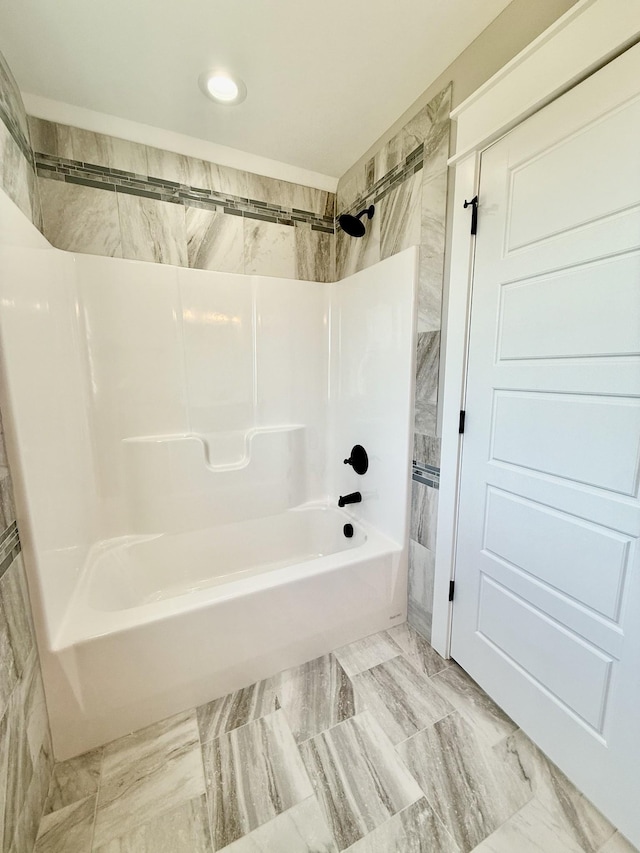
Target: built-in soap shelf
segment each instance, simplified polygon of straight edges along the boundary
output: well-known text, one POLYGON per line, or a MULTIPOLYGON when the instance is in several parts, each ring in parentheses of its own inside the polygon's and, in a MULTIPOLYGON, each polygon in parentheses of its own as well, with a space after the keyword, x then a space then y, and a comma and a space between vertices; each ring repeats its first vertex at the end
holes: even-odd
POLYGON ((218 525, 278 513, 305 501, 305 426, 285 425, 231 433, 152 435, 131 437, 123 440, 126 492, 131 529, 135 533, 176 532, 218 525))

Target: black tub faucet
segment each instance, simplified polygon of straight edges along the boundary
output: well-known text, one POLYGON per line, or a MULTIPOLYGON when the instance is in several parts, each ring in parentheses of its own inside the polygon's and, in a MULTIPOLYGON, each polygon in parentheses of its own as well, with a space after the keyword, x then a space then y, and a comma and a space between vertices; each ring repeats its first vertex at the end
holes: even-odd
POLYGON ((358 491, 344 496, 340 496, 338 502, 338 506, 341 508, 348 504, 358 503, 362 501, 362 494, 358 491))

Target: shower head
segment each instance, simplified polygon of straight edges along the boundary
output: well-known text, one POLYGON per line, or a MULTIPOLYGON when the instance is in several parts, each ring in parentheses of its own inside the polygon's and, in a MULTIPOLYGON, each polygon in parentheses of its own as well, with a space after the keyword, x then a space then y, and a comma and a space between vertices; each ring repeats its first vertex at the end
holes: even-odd
POLYGON ((363 210, 355 216, 348 214, 344 214, 339 217, 339 223, 345 233, 353 237, 360 237, 364 236, 366 230, 361 218, 366 214, 368 219, 371 220, 376 209, 373 204, 363 210))

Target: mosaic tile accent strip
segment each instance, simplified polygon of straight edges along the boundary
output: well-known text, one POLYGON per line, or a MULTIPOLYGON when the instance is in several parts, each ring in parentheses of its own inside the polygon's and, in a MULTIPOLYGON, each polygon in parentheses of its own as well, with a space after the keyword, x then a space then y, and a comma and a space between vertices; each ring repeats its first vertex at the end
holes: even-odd
POLYGON ((13 562, 13 560, 21 553, 21 545, 15 520, 13 523, 6 528, 0 536, 0 579, 13 562))
POLYGON ((416 462, 414 460, 413 467, 412 479, 425 485, 435 489, 439 489, 440 475, 440 468, 433 466, 416 462))
POLYGON ((37 174, 41 177, 118 193, 131 195, 258 220, 290 226, 300 223, 310 224, 312 230, 334 234, 334 218, 295 208, 288 208, 249 198, 226 194, 158 178, 36 152, 35 159, 37 174))
MULTIPOLYGON (((423 168, 424 158, 424 143, 421 143, 400 163, 395 166, 386 173, 363 194, 354 201, 350 207, 339 213, 353 213, 358 212, 372 203, 377 204, 399 185, 403 183, 423 168)), ((336 229, 340 228, 336 217, 336 229)))

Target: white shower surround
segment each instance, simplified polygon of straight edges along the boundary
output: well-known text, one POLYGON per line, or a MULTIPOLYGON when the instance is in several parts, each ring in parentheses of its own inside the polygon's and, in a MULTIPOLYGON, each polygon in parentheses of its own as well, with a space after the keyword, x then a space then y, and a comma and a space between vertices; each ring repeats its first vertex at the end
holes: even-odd
POLYGON ((10 412, 6 429, 18 503, 18 512, 57 759, 64 759, 181 710, 212 699, 405 619, 410 444, 412 415, 417 249, 411 249, 333 285, 200 271, 63 252, 52 248, 5 195, 0 194, 0 327, 5 373, 3 409, 10 412), (367 446, 370 471, 362 478, 342 462, 355 442, 367 446), (363 503, 336 510, 337 495, 362 490, 363 503), (343 538, 342 525, 353 522, 355 538, 343 538))

